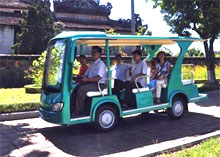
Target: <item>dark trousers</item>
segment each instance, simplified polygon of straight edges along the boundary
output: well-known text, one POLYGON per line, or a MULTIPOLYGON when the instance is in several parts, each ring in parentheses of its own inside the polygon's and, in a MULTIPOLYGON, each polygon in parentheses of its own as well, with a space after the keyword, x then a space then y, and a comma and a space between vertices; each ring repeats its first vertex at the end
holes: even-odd
MULTIPOLYGON (((136 107, 136 101, 135 94, 132 93, 132 89, 137 88, 134 82, 130 82, 126 84, 125 97, 125 101, 127 106, 132 107, 136 107)), ((142 87, 140 83, 137 83, 139 88, 141 88, 142 87)))
MULTIPOLYGON (((74 102, 73 106, 71 105, 73 110, 77 111, 81 113, 85 113, 85 108, 86 102, 85 104, 86 97, 87 92, 92 91, 99 91, 98 86, 98 84, 96 83, 90 83, 86 84, 81 84, 77 87, 73 93, 73 104, 74 102)), ((104 89, 105 87, 105 85, 104 84, 100 84, 101 89, 104 89)))
POLYGON ((113 94, 116 95, 117 95, 118 99, 122 105, 124 103, 123 100, 120 100, 120 91, 125 88, 126 88, 126 84, 127 84, 130 82, 128 81, 125 82, 118 79, 115 79, 114 82, 114 88, 112 90, 113 94))

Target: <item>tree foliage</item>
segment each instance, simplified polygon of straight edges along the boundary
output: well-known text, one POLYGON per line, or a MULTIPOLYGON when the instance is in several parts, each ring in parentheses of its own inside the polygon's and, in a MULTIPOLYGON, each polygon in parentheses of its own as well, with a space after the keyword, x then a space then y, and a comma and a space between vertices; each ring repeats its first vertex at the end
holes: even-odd
POLYGON ((189 49, 186 54, 187 57, 199 57, 204 56, 203 52, 202 51, 198 49, 192 48, 193 49, 189 49))
POLYGON ((203 42, 206 56, 206 61, 208 72, 208 77, 209 83, 215 83, 216 79, 215 78, 215 56, 213 48, 213 44, 215 40, 219 37, 220 31, 220 4, 219 0, 153 0, 155 3, 154 7, 160 6, 161 10, 160 12, 164 14, 164 18, 168 25, 171 26, 171 32, 176 33, 180 36, 191 36, 190 30, 197 32, 200 37, 207 40, 203 42))
POLYGON ((220 4, 219 0, 152 0, 156 2, 154 7, 159 6, 162 8, 161 13, 165 14, 164 18, 167 23, 171 26, 171 32, 176 33, 181 36, 189 36, 192 34, 188 31, 191 30, 191 29, 195 31, 204 39, 212 38, 213 36, 217 37, 219 35, 220 31, 220 11, 219 6, 220 8, 220 4))
POLYGON ((23 17, 24 18, 20 23, 21 29, 21 33, 16 35, 18 40, 16 44, 12 47, 14 51, 14 53, 31 54, 39 54, 45 50, 47 46, 47 42, 54 36, 55 30, 54 25, 53 27, 54 19, 52 13, 50 10, 50 4, 49 0, 34 0, 33 4, 29 7, 27 12, 24 12, 23 17))

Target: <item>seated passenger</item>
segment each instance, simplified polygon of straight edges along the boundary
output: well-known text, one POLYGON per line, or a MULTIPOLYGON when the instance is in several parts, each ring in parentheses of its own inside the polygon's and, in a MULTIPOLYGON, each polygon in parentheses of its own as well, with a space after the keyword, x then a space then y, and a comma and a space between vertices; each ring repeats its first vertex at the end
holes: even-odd
MULTIPOLYGON (((125 98, 126 104, 127 106, 131 106, 135 107, 136 102, 135 100, 135 96, 132 92, 133 87, 134 88, 137 88, 135 84, 135 82, 136 78, 142 76, 146 76, 147 72, 147 66, 146 64, 141 58, 142 55, 140 50, 136 50, 132 52, 134 63, 135 61, 135 64, 130 72, 131 78, 130 82, 126 85, 125 98)), ((138 83, 137 83, 140 88, 143 87, 145 87, 146 81, 145 77, 137 80, 138 83)))
MULTIPOLYGON (((131 65, 123 63, 122 62, 122 57, 119 53, 118 55, 116 55, 114 60, 115 64, 111 69, 112 73, 112 78, 116 79, 114 81, 114 83, 113 94, 117 95, 119 101, 120 90, 124 89, 126 86, 127 77, 126 79, 130 66, 131 68, 131 65)), ((122 104, 123 104, 123 102, 119 102, 122 104)))
POLYGON ((80 77, 82 77, 87 70, 88 68, 88 66, 86 62, 86 56, 84 55, 80 55, 79 58, 80 65, 79 72, 77 76, 80 77))
MULTIPOLYGON (((86 95, 88 91, 98 91, 98 81, 101 79, 106 77, 106 67, 104 63, 100 58, 102 51, 101 47, 95 46, 93 47, 92 48, 92 57, 94 61, 94 63, 90 66, 82 77, 82 83, 78 86, 76 94, 76 102, 74 108, 75 112, 73 113, 78 114, 85 113, 84 111, 86 95)), ((101 81, 100 87, 103 89, 105 86, 105 81, 104 79, 102 83, 101 81)))
POLYGON ((166 55, 164 51, 160 51, 157 55, 158 64, 157 62, 156 66, 156 70, 155 75, 156 73, 155 78, 157 79, 156 84, 156 103, 161 103, 160 100, 161 94, 161 90, 162 86, 166 83, 165 80, 166 75, 170 72, 170 62, 168 61, 166 61, 166 55))
POLYGON ((86 56, 84 55, 80 55, 79 58, 80 65, 79 70, 79 72, 76 78, 75 77, 76 82, 81 83, 82 81, 82 77, 87 70, 88 69, 88 65, 86 63, 86 56))
POLYGON ((156 69, 155 68, 155 64, 153 60, 151 61, 147 61, 146 63, 148 68, 150 68, 150 81, 149 88, 155 88, 156 83, 155 74, 156 69))

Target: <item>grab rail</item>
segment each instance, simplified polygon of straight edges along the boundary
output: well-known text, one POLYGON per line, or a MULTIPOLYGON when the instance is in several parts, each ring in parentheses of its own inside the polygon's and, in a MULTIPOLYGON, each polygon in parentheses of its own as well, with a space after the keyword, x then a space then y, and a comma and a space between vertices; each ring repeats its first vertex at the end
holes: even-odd
POLYGON ((135 85, 137 88, 138 92, 140 92, 140 88, 138 86, 137 81, 142 78, 144 78, 149 79, 150 77, 150 75, 145 75, 147 76, 140 76, 135 79, 135 85))
MULTIPOLYGON (((114 78, 103 78, 99 80, 98 83, 98 88, 102 96, 104 96, 103 92, 100 86, 101 82, 105 80, 105 81, 108 80, 114 80, 114 78)), ((107 87, 108 89, 108 84, 107 87)))

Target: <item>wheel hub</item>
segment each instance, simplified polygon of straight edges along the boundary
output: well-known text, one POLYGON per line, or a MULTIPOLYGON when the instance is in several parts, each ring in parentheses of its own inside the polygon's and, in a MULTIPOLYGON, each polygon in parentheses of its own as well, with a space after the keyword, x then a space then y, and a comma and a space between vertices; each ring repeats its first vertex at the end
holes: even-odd
POLYGON ((103 128, 110 128, 114 123, 114 119, 115 121, 114 117, 114 113, 113 115, 112 111, 108 110, 104 111, 100 114, 99 120, 100 124, 103 128))
POLYGON ((173 112, 176 116, 180 116, 182 113, 184 109, 183 110, 183 105, 181 101, 176 101, 173 106, 173 112))

